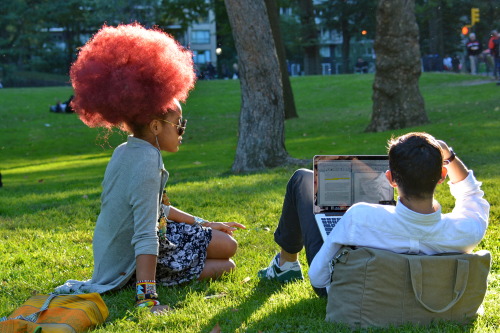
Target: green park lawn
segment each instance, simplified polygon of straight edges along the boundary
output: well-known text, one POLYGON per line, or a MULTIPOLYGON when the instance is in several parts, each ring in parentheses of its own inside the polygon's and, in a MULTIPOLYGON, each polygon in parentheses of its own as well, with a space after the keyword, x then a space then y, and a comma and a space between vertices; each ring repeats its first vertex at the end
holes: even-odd
MULTIPOLYGON (((236 256, 237 270, 214 282, 194 282, 175 288, 159 287, 160 300, 175 309, 167 315, 152 315, 147 310, 133 308, 134 289, 129 288, 102 296, 111 311, 108 320, 97 332, 209 332, 217 325, 225 332, 317 332, 348 331, 344 326, 324 322, 326 301, 315 296, 307 278, 301 282, 284 285, 257 280, 256 272, 267 265, 277 249, 273 241, 273 231, 279 217, 286 183, 296 166, 290 166, 246 174, 234 174, 230 171, 236 149, 240 101, 239 83, 235 80, 198 82, 183 110, 189 121, 184 143, 177 154, 164 153, 165 166, 171 175, 167 188, 173 205, 207 219, 221 221, 239 221, 248 227, 235 233, 240 247, 236 256)), ((34 292, 48 293, 68 279, 89 279, 92 273, 92 233, 100 206, 101 182, 106 165, 114 148, 125 139, 125 134, 88 128, 73 114, 49 114, 48 109, 57 99, 65 100, 72 92, 70 87, 49 88, 0 89, 0 167, 3 183, 0 194, 0 317, 8 315, 34 292)), ((364 133, 370 119, 373 75, 344 75, 291 78, 299 117, 286 121, 286 147, 291 156, 308 160, 315 154, 384 154, 387 138, 409 131, 426 131, 450 144, 461 159, 476 172, 491 205, 490 225, 485 238, 476 248, 492 251, 493 259, 488 291, 484 302, 485 314, 468 327, 446 322, 437 324, 431 330, 442 332, 500 332, 500 231, 499 222, 500 174, 500 87, 482 77, 453 74, 424 74, 420 82, 430 123, 423 126, 379 133, 364 133)), ((447 185, 439 185, 436 196, 447 213, 454 206, 447 185)), ((426 329, 407 325, 391 332, 426 332, 426 329)), ((303 268, 307 274, 307 265, 302 255, 303 268)))

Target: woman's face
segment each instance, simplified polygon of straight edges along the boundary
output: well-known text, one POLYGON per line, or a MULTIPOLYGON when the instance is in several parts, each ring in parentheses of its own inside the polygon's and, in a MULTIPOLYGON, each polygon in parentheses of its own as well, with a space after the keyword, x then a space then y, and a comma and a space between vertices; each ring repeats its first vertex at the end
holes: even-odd
POLYGON ((182 143, 182 135, 184 132, 185 124, 182 119, 182 110, 181 105, 177 103, 176 109, 168 112, 166 117, 160 122, 162 127, 161 131, 157 136, 159 145, 161 150, 169 152, 177 152, 179 149, 179 147, 182 143))

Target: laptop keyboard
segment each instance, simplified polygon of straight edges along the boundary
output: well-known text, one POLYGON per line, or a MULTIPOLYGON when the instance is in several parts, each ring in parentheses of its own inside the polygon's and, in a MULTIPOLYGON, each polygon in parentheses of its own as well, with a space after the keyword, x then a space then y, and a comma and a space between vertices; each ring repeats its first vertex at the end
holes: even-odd
POLYGON ((321 220, 325 228, 326 232, 327 235, 331 234, 330 233, 337 223, 341 218, 340 216, 338 217, 322 217, 321 220))

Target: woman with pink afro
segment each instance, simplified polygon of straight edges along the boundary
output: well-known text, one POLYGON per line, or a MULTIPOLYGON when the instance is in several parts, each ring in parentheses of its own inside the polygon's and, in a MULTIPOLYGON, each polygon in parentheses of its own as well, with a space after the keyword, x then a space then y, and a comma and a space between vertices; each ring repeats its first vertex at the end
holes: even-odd
POLYGON ((91 279, 86 281, 70 280, 55 290, 60 293, 79 292, 104 292, 121 288, 131 282, 136 284, 136 306, 148 306, 153 311, 160 311, 169 307, 160 304, 156 290, 157 283, 167 286, 176 285, 196 279, 216 278, 236 267, 231 258, 237 250, 237 243, 232 236, 234 230, 246 227, 236 222, 210 222, 182 211, 171 205, 164 191, 169 174, 164 167, 161 151, 177 152, 186 128, 180 103, 185 101, 195 82, 192 54, 177 43, 172 37, 157 29, 147 29, 137 24, 115 26, 104 26, 80 51, 77 59, 71 68, 70 75, 75 94, 72 105, 82 121, 90 127, 117 127, 130 133, 126 142, 116 148, 106 169, 102 185, 101 210, 95 226, 93 242, 94 262, 94 271, 91 279))

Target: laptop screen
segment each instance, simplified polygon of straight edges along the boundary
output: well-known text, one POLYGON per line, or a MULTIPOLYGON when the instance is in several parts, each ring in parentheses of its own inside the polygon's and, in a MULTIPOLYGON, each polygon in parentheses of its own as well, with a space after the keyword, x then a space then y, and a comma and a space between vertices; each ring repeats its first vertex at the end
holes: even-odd
POLYGON ((394 204, 394 190, 385 177, 385 173, 389 168, 387 155, 341 155, 318 155, 314 157, 314 182, 315 204, 314 213, 329 212, 344 212, 355 203, 362 202, 381 204, 394 204))

